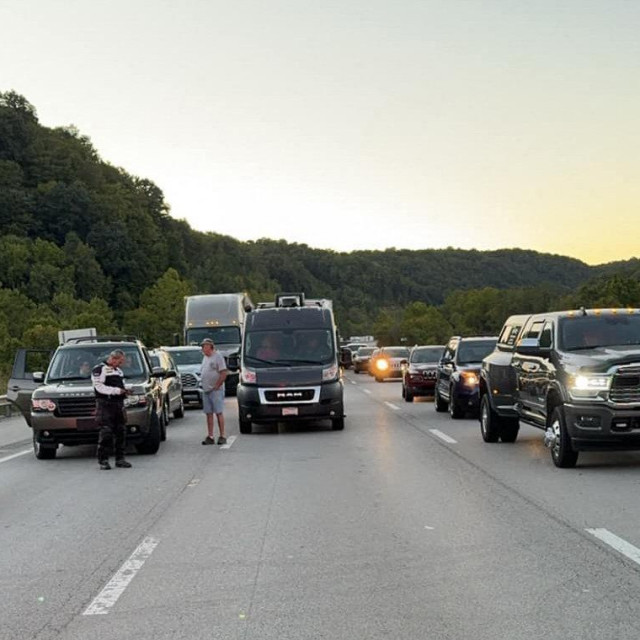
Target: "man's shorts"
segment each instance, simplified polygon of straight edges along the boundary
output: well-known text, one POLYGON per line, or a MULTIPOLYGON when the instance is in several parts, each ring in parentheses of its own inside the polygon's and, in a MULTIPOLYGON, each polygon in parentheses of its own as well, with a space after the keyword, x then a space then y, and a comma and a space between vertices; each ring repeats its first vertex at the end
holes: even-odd
POLYGON ((207 392, 203 392, 203 413, 208 414, 213 413, 218 414, 223 413, 224 407, 225 390, 223 385, 220 389, 214 390, 207 392))

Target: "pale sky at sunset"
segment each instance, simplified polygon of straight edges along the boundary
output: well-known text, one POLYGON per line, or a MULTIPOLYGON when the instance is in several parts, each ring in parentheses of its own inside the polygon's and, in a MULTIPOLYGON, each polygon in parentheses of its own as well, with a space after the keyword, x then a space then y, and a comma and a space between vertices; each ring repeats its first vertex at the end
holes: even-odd
POLYGON ((196 229, 221 233, 243 240, 271 237, 336 250, 452 247, 486 249, 517 247, 572 256, 593 264, 640 256, 640 1, 634 0, 183 0, 0 0, 0 91, 15 90, 35 105, 41 124, 52 127, 73 124, 91 140, 103 159, 154 182, 162 189, 174 217, 184 218, 196 229))

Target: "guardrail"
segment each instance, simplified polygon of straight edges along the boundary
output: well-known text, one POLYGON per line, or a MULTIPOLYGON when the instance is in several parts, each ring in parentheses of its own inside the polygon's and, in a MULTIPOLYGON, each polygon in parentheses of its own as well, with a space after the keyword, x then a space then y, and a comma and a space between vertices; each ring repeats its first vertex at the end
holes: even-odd
POLYGON ((0 395, 0 417, 11 417, 15 409, 15 405, 14 405, 8 400, 6 395, 0 395))

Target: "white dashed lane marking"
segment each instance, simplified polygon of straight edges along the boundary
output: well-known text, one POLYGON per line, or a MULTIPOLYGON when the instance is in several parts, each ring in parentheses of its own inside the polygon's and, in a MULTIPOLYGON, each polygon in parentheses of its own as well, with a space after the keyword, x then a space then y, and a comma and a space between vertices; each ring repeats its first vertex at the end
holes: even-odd
POLYGON ((29 449, 24 450, 8 456, 1 458, 0 459, 0 463, 6 462, 8 461, 27 454, 31 452, 32 452, 33 449, 29 448, 29 449))
POLYGON ((604 528, 585 529, 585 530, 597 538, 637 564, 640 564, 640 549, 621 538, 604 528))
POLYGON ((390 408, 397 411, 398 409, 399 411, 399 407, 390 402, 386 401, 383 403, 390 408))
POLYGON ((430 429, 429 431, 434 435, 444 441, 451 444, 455 444, 458 442, 457 441, 446 434, 436 429, 430 429))
POLYGON ((116 603, 127 587, 140 570, 146 561, 159 543, 159 540, 152 538, 146 538, 135 550, 91 603, 84 612, 83 615, 101 615, 108 614, 110 610, 116 603))

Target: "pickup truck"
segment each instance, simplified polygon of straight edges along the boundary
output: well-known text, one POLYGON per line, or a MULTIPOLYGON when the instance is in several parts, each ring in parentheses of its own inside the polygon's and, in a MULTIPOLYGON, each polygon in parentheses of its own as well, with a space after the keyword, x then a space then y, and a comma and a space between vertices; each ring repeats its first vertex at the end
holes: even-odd
POLYGON ((614 309, 604 310, 583 308, 579 310, 512 316, 504 324, 494 351, 483 360, 480 376, 480 420, 481 434, 485 442, 516 442, 520 421, 545 431, 544 441, 556 466, 562 468, 575 467, 580 451, 640 450, 640 309, 614 309))

